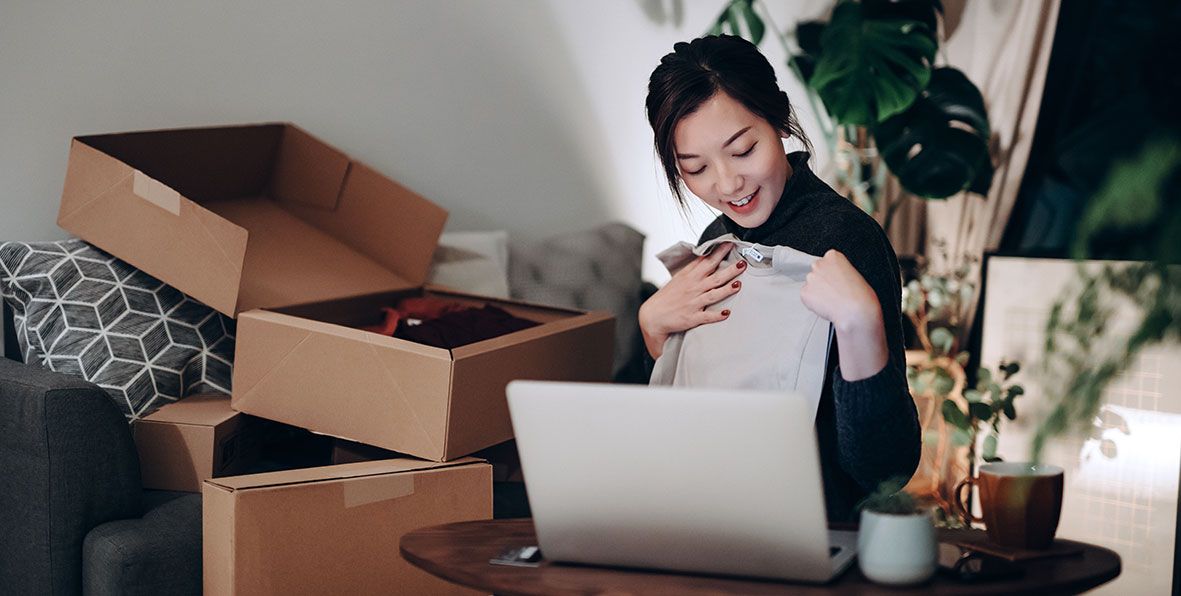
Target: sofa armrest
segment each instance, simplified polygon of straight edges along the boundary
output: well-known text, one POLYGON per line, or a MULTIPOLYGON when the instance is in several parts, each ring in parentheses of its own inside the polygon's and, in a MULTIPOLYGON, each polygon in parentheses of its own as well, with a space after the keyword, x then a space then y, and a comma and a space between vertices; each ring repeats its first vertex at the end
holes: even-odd
POLYGON ((202 515, 200 494, 188 494, 164 503, 146 512, 141 519, 113 521, 98 526, 86 536, 83 549, 84 593, 90 596, 153 596, 159 594, 200 596, 202 592, 202 515))
POLYGON ((107 521, 140 517, 142 493, 138 458, 127 422, 108 395, 97 386, 77 378, 0 358, 0 477, 5 480, 0 492, 0 584, 9 593, 48 594, 78 594, 82 588, 82 549, 84 537, 93 528, 107 521))

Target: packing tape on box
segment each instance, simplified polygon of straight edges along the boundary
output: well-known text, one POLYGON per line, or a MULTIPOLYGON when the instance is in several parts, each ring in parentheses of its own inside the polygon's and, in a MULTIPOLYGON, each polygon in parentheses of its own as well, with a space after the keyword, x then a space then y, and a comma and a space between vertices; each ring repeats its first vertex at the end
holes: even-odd
POLYGON ((133 193, 145 200, 175 215, 180 216, 180 194, 166 185, 149 177, 141 171, 135 170, 133 176, 133 193))
POLYGON ((415 490, 415 480, 413 475, 409 474, 393 474, 395 475, 366 477, 351 480, 344 483, 343 491, 344 505, 346 509, 378 502, 400 498, 413 494, 415 490))

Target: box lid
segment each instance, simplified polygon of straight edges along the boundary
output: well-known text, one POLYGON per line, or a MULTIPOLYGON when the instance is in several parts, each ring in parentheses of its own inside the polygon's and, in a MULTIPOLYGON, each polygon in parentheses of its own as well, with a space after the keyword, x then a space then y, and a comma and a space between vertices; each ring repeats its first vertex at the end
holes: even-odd
POLYGON ((471 457, 466 457, 448 462, 437 462, 408 458, 361 462, 257 474, 207 479, 206 483, 231 491, 327 481, 378 475, 403 473, 473 464, 488 464, 483 460, 471 457))
POLYGON ((424 282, 447 215, 446 211, 293 125, 284 123, 243 126, 165 130, 75 137, 73 141, 58 219, 59 226, 229 316, 255 308, 272 308, 415 287, 424 282))
POLYGON ((201 395, 188 397, 162 407, 140 420, 142 422, 153 422, 214 427, 241 414, 230 407, 230 395, 217 395, 201 395))

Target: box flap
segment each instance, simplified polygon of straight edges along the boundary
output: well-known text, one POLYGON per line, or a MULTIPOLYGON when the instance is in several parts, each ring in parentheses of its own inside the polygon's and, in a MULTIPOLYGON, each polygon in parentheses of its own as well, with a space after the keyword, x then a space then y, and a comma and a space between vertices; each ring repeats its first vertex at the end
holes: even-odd
POLYGON ((188 397, 164 406, 140 420, 144 422, 153 422, 207 426, 214 427, 241 414, 230 407, 230 395, 201 395, 188 397))
POLYGON ((334 209, 325 209, 327 198, 321 198, 319 204, 308 201, 284 201, 284 207, 305 221, 339 239, 355 250, 366 255, 416 286, 422 285, 428 276, 432 258, 448 215, 446 211, 360 162, 351 161, 334 209))
POLYGON ((209 479, 205 483, 231 490, 239 490, 344 479, 385 474, 403 473, 447 467, 475 464, 487 464, 481 459, 467 457, 444 463, 408 458, 361 462, 302 469, 209 479))
POLYGON ((346 328, 267 311, 251 311, 240 316, 233 382, 233 407, 251 414, 337 436, 342 436, 420 457, 442 460, 443 437, 446 427, 447 390, 452 363, 449 351, 355 329, 346 328), (381 438, 397 437, 397 445, 382 444, 381 438))
POLYGON ((350 161, 345 154, 316 139, 311 135, 292 125, 286 125, 284 129, 271 182, 271 193, 279 201, 286 204, 297 204, 324 210, 335 210, 343 188, 350 161))
POLYGON ((165 184, 76 139, 71 145, 70 157, 57 223, 64 229, 223 313, 233 315, 246 254, 248 234, 246 230, 212 213, 181 195, 169 192, 165 184))

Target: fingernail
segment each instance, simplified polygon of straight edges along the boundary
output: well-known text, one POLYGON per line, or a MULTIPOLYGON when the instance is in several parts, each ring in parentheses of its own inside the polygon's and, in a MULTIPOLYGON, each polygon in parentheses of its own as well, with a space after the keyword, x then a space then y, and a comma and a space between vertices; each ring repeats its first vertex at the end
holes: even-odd
POLYGON ((730 286, 736 289, 737 289, 741 286, 741 282, 736 280, 730 286))
POLYGON ((721 315, 724 317, 728 317, 730 315, 730 311, 729 309, 725 309, 721 311, 721 315))
POLYGON ((742 269, 746 267, 746 262, 743 260, 741 260, 736 263, 737 268, 742 269))

